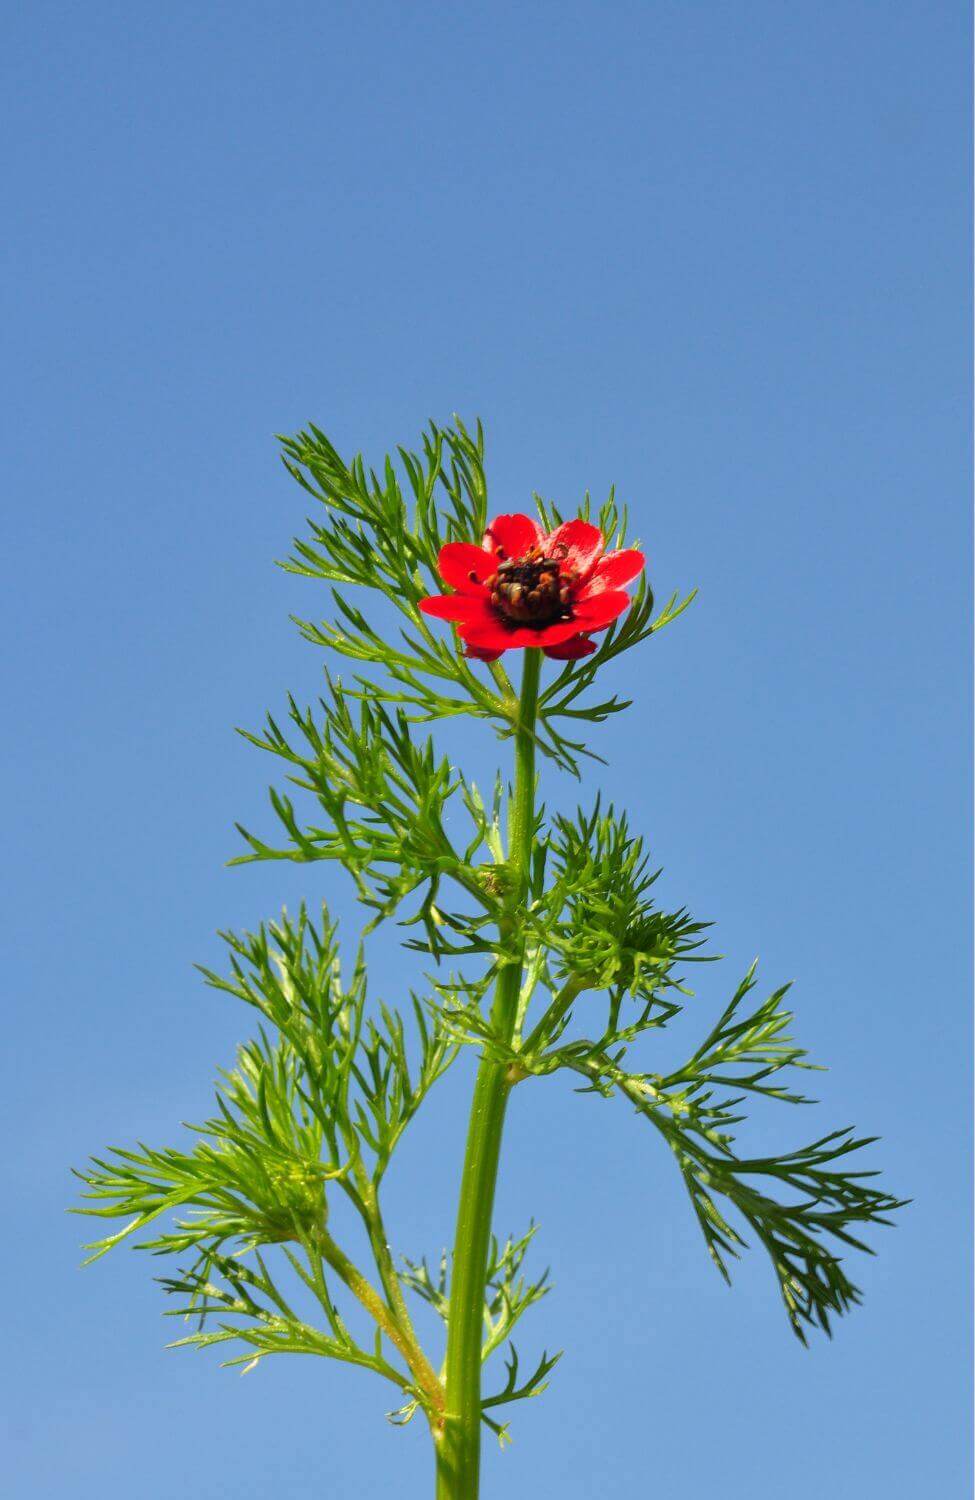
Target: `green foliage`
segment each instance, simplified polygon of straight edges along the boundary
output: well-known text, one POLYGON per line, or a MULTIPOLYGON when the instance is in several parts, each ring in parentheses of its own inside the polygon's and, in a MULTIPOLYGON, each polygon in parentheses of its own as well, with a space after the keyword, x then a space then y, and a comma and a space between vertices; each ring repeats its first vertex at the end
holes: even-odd
POLYGON ((422 1101, 456 1056, 456 1045, 417 1001, 412 1005, 413 1037, 401 1016, 383 1005, 368 1016, 365 971, 360 956, 348 985, 343 983, 334 928, 325 910, 317 927, 303 908, 296 922, 286 916, 252 934, 224 934, 230 960, 227 978, 204 970, 209 983, 254 1007, 262 1017, 259 1039, 240 1048, 237 1068, 220 1076, 216 1115, 191 1131, 197 1137, 190 1150, 116 1149, 108 1159, 96 1158, 84 1174, 86 1214, 128 1220, 121 1230, 88 1246, 94 1260, 171 1209, 177 1216, 171 1227, 138 1245, 158 1255, 196 1254, 193 1262, 163 1284, 199 1322, 198 1331, 178 1343, 205 1346, 237 1338, 260 1356, 278 1352, 313 1352, 371 1367, 433 1410, 436 1381, 418 1347, 402 1301, 379 1205, 378 1188, 397 1143, 422 1101), (348 1259, 329 1233, 328 1194, 341 1192, 358 1212, 373 1250, 382 1290, 378 1292, 348 1259), (373 1349, 360 1348, 338 1313, 332 1283, 337 1278, 378 1324, 373 1349), (326 1313, 328 1333, 308 1327, 291 1309, 282 1277, 298 1280, 326 1313), (284 1260, 273 1270, 260 1253, 279 1246, 284 1260), (237 1321, 205 1325, 234 1313, 237 1321))
MULTIPOLYGON (((509 1236, 503 1244, 492 1235, 487 1267, 484 1306, 484 1338, 481 1357, 485 1360, 508 1339, 524 1312, 549 1292, 547 1269, 536 1281, 529 1281, 523 1272, 523 1263, 537 1226, 532 1225, 526 1233, 516 1240, 509 1236)), ((445 1323, 449 1320, 449 1288, 448 1257, 445 1249, 441 1255, 436 1276, 432 1274, 425 1258, 418 1264, 407 1259, 403 1280, 422 1300, 429 1304, 445 1323)))
POLYGON ((848 1169, 845 1158, 873 1142, 871 1138, 856 1138, 850 1128, 830 1133, 804 1148, 766 1157, 743 1157, 736 1154, 733 1128, 744 1118, 737 1112, 748 1093, 795 1104, 810 1102, 777 1079, 784 1070, 811 1068, 787 1032, 793 1016, 781 1004, 789 986, 779 989, 753 1011, 741 1016, 742 1003, 755 985, 753 965, 711 1032, 685 1065, 667 1075, 632 1072, 625 1067, 625 1047, 614 1052, 604 1036, 594 1043, 576 1041, 523 1064, 537 1072, 564 1067, 581 1074, 589 1088, 607 1097, 618 1092, 661 1133, 675 1156, 710 1254, 725 1280, 729 1279, 728 1262, 748 1243, 715 1200, 721 1199, 739 1214, 770 1258, 793 1331, 803 1343, 810 1324, 831 1332, 831 1317, 846 1313, 860 1298, 842 1263, 842 1247, 869 1250, 859 1236, 860 1226, 890 1223, 889 1215, 904 1203, 870 1184, 877 1172, 848 1169))
MULTIPOLYGON (((681 1008, 689 995, 682 969, 701 960, 706 923, 656 903, 657 877, 644 843, 612 807, 533 821, 527 898, 514 902, 502 778, 486 799, 415 725, 461 714, 487 721, 503 739, 520 735, 573 775, 590 746, 570 737, 625 710, 625 700, 587 696, 601 669, 683 612, 676 594, 654 620, 651 586, 642 579, 629 613, 604 633, 592 657, 552 667, 528 731, 505 667, 467 662, 446 626, 419 613, 418 600, 438 588, 437 555, 443 542, 478 540, 488 517, 482 432, 457 425, 427 433, 420 452, 369 470, 360 457, 347 464, 317 427, 284 441, 285 465, 317 507, 286 568, 330 586, 331 618, 298 622, 305 637, 355 663, 351 684, 331 679, 314 710, 289 699, 286 728, 273 717, 246 738, 283 764, 289 791, 271 790, 278 842, 241 828, 247 850, 236 861, 334 861, 348 872, 370 917, 366 931, 397 915, 407 944, 441 967, 401 1009, 368 1001, 363 949, 343 978, 336 929, 324 910, 318 923, 304 910, 245 934, 226 933, 228 969, 205 980, 257 1012, 257 1033, 218 1084, 216 1111, 182 1149, 118 1148, 87 1167, 82 1212, 124 1224, 89 1247, 93 1260, 129 1236, 150 1253, 182 1262, 161 1284, 195 1327, 178 1345, 243 1345, 230 1363, 253 1363, 273 1353, 313 1353, 370 1368, 404 1393, 397 1423, 423 1410, 435 1434, 443 1432, 446 1375, 420 1346, 403 1294, 409 1290, 450 1323, 452 1263, 396 1262, 382 1211, 379 1190, 404 1132, 436 1081, 468 1046, 503 1069, 507 1088, 568 1070, 586 1093, 621 1096, 664 1138, 682 1175, 708 1250, 723 1276, 749 1236, 765 1248, 796 1336, 830 1323, 859 1300, 844 1255, 900 1204, 850 1161, 869 1141, 842 1130, 778 1155, 740 1155, 733 1135, 748 1096, 803 1104, 790 1078, 810 1066, 791 1038, 783 988, 751 1010, 752 970, 687 1063, 665 1075, 630 1061, 681 1008), (367 1276, 338 1242, 329 1209, 341 1198, 355 1210, 373 1263, 367 1276), (514 967, 519 981, 513 1026, 503 1026, 486 996, 514 967), (350 1329, 349 1309, 372 1329, 367 1339, 350 1329)), ((484 1288, 482 1360, 510 1344, 504 1383, 481 1403, 480 1417, 503 1440, 508 1432, 488 1411, 541 1392, 558 1357, 544 1354, 526 1378, 510 1339, 516 1324, 549 1288, 522 1270, 535 1227, 519 1239, 491 1242, 484 1288)), ((612 495, 597 516, 610 546, 625 540, 628 519, 612 495)), ((550 527, 563 517, 541 500, 538 512, 550 527)))
POLYGON ((240 1048, 237 1068, 224 1074, 217 1095, 218 1114, 196 1129, 197 1139, 189 1150, 115 1149, 108 1160, 96 1159, 85 1197, 103 1205, 87 1211, 101 1217, 132 1216, 123 1230, 88 1247, 94 1260, 129 1234, 140 1233, 169 1208, 189 1213, 162 1237, 143 1242, 142 1248, 176 1253, 204 1246, 218 1250, 230 1240, 246 1248, 314 1237, 327 1218, 325 1181, 339 1170, 322 1161, 323 1132, 320 1124, 302 1102, 301 1062, 286 1041, 273 1046, 263 1037, 240 1048))
POLYGON ((271 803, 288 839, 286 847, 277 849, 240 827, 250 851, 233 862, 274 859, 339 861, 354 878, 362 904, 376 911, 376 922, 394 913, 405 898, 422 886, 426 890, 417 918, 423 922, 428 950, 437 957, 447 944, 439 936, 446 915, 436 904, 441 883, 447 876, 471 895, 488 915, 495 910, 489 887, 472 860, 491 837, 486 812, 445 758, 437 755, 430 739, 416 743, 403 710, 392 712, 380 701, 351 702, 338 685, 329 682, 330 696, 319 700, 320 718, 290 702, 289 717, 302 742, 296 749, 270 715, 263 735, 245 734, 250 742, 280 758, 290 767, 289 783, 314 795, 325 818, 324 826, 301 824, 291 798, 271 789, 271 803), (444 829, 444 809, 459 790, 471 818, 471 837, 462 852, 454 848, 444 829))
MULTIPOLYGON (((546 1295, 550 1289, 547 1269, 536 1281, 530 1281, 523 1272, 523 1263, 537 1227, 533 1225, 517 1240, 509 1236, 503 1244, 492 1235, 487 1266, 483 1314, 484 1331, 481 1355, 483 1363, 509 1339, 512 1331, 524 1312, 546 1295)), ((519 1357, 513 1343, 509 1343, 509 1353, 505 1362, 507 1378, 503 1389, 482 1401, 482 1420, 497 1436, 502 1446, 510 1439, 507 1424, 499 1424, 487 1415, 488 1409, 541 1394, 547 1387, 547 1377, 561 1357, 561 1352, 551 1356, 544 1352, 531 1375, 519 1382, 519 1357)), ((431 1306, 445 1324, 449 1321, 450 1296, 447 1252, 443 1251, 434 1277, 425 1259, 418 1264, 407 1260, 404 1281, 421 1299, 431 1306)))
POLYGON ((693 920, 683 908, 673 913, 660 911, 650 895, 661 871, 652 871, 643 840, 630 834, 626 817, 616 815, 612 807, 603 816, 598 800, 590 815, 579 809, 575 818, 555 817, 549 839, 543 845, 551 881, 547 889, 539 879, 532 927, 556 959, 560 977, 577 976, 587 989, 606 990, 612 995, 614 1027, 625 997, 673 1011, 677 1006, 665 1006, 660 996, 675 984, 671 975, 676 962, 701 960, 702 933, 709 924, 693 920))

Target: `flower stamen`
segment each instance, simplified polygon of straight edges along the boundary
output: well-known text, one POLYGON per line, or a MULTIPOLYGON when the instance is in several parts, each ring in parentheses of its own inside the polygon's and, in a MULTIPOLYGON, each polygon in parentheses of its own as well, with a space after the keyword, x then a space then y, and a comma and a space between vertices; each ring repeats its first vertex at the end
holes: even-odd
POLYGON ((502 561, 496 573, 485 581, 492 602, 505 619, 523 625, 542 627, 570 615, 572 578, 561 571, 559 559, 545 554, 537 547, 521 558, 502 561))

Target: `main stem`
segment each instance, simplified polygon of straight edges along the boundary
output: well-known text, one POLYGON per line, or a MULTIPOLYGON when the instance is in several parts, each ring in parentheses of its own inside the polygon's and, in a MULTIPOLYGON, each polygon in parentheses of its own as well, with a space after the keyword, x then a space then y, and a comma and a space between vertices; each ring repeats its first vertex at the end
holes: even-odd
MULTIPOLYGON (((475 1500, 478 1494, 481 1426, 481 1353, 483 1337, 483 1306, 497 1173, 505 1113, 510 1086, 505 1077, 505 1066, 484 1055, 480 1061, 473 1096, 459 1201, 452 1267, 446 1362, 446 1419, 437 1443, 437 1500, 475 1500)), ((491 1017, 494 1029, 510 1041, 514 1031, 523 972, 524 940, 519 934, 519 915, 527 896, 534 822, 535 759, 535 726, 542 652, 532 648, 526 650, 515 738, 515 781, 509 814, 507 879, 504 914, 499 925, 502 952, 507 960, 498 977, 491 1017)))

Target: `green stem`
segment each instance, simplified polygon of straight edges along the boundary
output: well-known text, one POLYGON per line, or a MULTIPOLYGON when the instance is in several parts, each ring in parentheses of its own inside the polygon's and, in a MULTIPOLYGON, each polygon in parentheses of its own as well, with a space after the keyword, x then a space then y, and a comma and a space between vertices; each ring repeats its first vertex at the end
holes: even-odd
POLYGON ((529 1036, 522 1044, 522 1051, 530 1056, 546 1038, 550 1037, 558 1023, 571 1007, 575 1000, 587 987, 587 981, 580 976, 571 975, 554 998, 551 1004, 529 1036))
POLYGON ((437 1392, 437 1412, 441 1411, 443 1402, 438 1379, 423 1351, 414 1329, 394 1265, 375 1187, 370 1185, 364 1200, 368 1218, 368 1234, 373 1254, 389 1306, 404 1337, 413 1353, 413 1357, 422 1374, 424 1389, 437 1392))
POLYGON ((319 1233, 319 1247, 324 1258, 371 1316, 402 1356, 416 1382, 416 1389, 425 1402, 432 1431, 437 1431, 444 1399, 442 1389, 435 1373, 416 1343, 402 1329, 392 1311, 365 1277, 323 1228, 319 1233))
MULTIPOLYGON (((484 1055, 480 1061, 473 1096, 460 1194, 452 1266, 446 1365, 446 1420, 437 1444, 437 1500, 476 1500, 478 1493, 481 1422, 481 1377, 484 1297, 495 1191, 503 1126, 510 1086, 506 1079, 504 1065, 484 1055)), ((491 1018, 494 1029, 510 1041, 515 1027, 524 960, 524 938, 520 935, 518 915, 527 897, 534 824, 535 760, 535 727, 542 651, 527 649, 515 735, 515 782, 509 814, 507 882, 504 914, 499 924, 502 949, 509 959, 498 976, 491 1018)))

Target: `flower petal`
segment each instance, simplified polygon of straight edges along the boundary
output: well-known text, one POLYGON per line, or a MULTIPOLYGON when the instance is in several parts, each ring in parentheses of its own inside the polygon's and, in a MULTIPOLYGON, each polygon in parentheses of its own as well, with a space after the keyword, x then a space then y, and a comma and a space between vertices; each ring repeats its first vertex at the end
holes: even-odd
POLYGON ((490 522, 484 534, 484 546, 492 553, 502 554, 507 558, 518 558, 523 556, 542 539, 543 532, 537 521, 522 513, 500 515, 490 522))
POLYGON ((514 644, 510 638, 510 634, 497 620, 462 623, 459 627, 459 633, 466 646, 477 650, 502 652, 514 644))
POLYGON ((510 628, 500 622, 495 615, 488 623, 473 620, 463 622, 458 632, 467 644, 487 649, 531 648, 557 644, 580 632, 577 620, 557 622, 542 628, 518 627, 510 628))
POLYGON ((500 656, 504 654, 504 648, 483 648, 470 645, 467 645, 463 655, 468 658, 482 661, 488 663, 497 660, 500 656))
POLYGON ((564 571, 574 571, 583 578, 589 574, 602 554, 604 546, 603 534, 599 528, 581 519, 573 519, 562 524, 544 540, 545 554, 559 556, 564 571))
POLYGON ((474 594, 481 592, 484 580, 497 571, 497 561, 493 553, 471 543, 448 543, 439 550, 438 567, 444 582, 461 593, 474 594))
POLYGON ((579 598, 586 597, 596 592, 621 589, 641 572, 645 565, 644 553, 636 549, 625 549, 606 554, 599 560, 580 592, 579 598))
POLYGON ((556 660, 573 660, 589 655, 597 649, 597 644, 582 634, 572 637, 561 643, 544 647, 545 655, 556 660))
POLYGON ((481 622, 491 618, 485 598, 481 595, 474 596, 458 594, 429 596, 419 601, 419 608, 423 613, 443 620, 458 621, 481 622))
POLYGON ((605 628, 622 613, 630 605, 630 598, 625 592, 606 590, 578 600, 573 607, 577 630, 591 631, 605 628))

